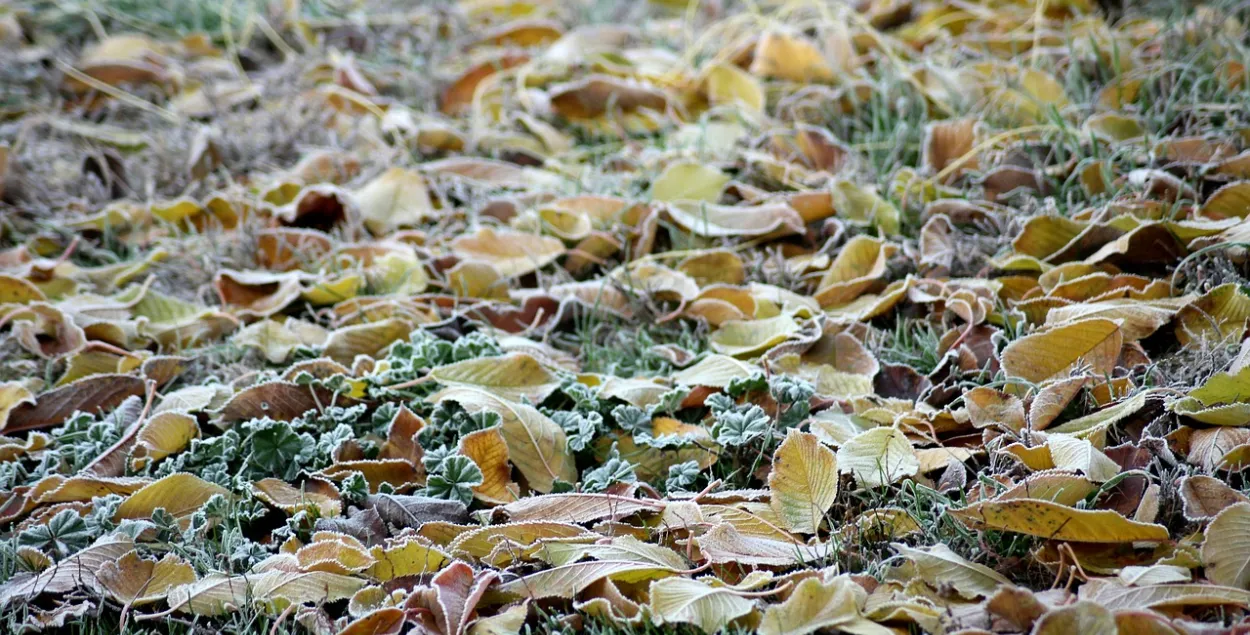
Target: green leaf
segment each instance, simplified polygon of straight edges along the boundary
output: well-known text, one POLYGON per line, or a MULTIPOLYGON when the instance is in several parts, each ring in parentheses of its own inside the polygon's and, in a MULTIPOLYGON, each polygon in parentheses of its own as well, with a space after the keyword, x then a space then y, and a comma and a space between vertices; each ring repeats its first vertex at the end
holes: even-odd
POLYGON ((308 435, 302 435, 295 432, 290 423, 263 419, 246 424, 252 429, 251 441, 252 451, 248 458, 249 464, 265 474, 288 480, 293 479, 302 467, 298 459, 308 446, 315 446, 315 441, 308 435))
POLYGON ((765 435, 768 431, 770 421, 766 413, 758 406, 753 405, 744 411, 726 411, 716 415, 712 432, 719 444, 727 446, 743 446, 765 435))
POLYGON ((59 557, 63 558, 77 552, 90 544, 94 537, 86 521, 74 510, 66 509, 59 512, 43 525, 36 525, 21 532, 17 540, 19 545, 32 547, 45 551, 50 551, 59 557))

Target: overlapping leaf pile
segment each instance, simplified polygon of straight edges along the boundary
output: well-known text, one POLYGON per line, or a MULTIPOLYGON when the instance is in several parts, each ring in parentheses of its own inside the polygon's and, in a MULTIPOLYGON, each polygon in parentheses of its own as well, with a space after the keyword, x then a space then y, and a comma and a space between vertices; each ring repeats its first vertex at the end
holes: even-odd
POLYGON ((1178 17, 1110 16, 1088 2, 681 2, 621 3, 467 0, 430 8, 238 3, 197 13, 193 24, 133 8, 0 7, 0 45, 17 52, 0 95, 0 357, 0 600, 7 632, 60 628, 87 618, 122 628, 374 634, 478 635, 597 628, 749 629, 771 634, 928 632, 1177 633, 1244 626, 1250 606, 1250 500, 1242 489, 1250 455, 1249 127, 1244 14, 1207 8, 1178 17))

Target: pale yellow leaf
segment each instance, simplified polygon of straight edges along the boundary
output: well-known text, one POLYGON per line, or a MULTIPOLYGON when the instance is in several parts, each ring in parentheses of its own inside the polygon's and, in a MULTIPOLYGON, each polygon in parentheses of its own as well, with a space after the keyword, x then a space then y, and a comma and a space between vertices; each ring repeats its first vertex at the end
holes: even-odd
POLYGON ((927 548, 911 548, 898 543, 892 545, 899 554, 913 561, 920 577, 935 588, 951 587, 967 600, 991 596, 1000 586, 1012 584, 1007 578, 990 568, 970 561, 957 554, 944 544, 936 544, 927 548))
POLYGON ((881 427, 868 430, 855 436, 842 445, 836 453, 839 472, 851 474, 862 487, 880 487, 916 474, 920 468, 910 441, 902 431, 889 427, 881 427))
POLYGON ((445 385, 477 388, 511 401, 520 401, 524 398, 538 404, 559 387, 561 378, 528 353, 511 353, 503 356, 471 359, 433 368, 428 375, 445 385))
POLYGON ((1207 578, 1218 584, 1250 590, 1250 503, 1242 502, 1230 506, 1221 511, 1207 527, 1201 553, 1207 578))
POLYGON ((654 619, 660 624, 685 623, 693 624, 707 633, 715 633, 732 621, 749 613, 754 609, 754 603, 734 589, 712 586, 700 580, 674 577, 653 582, 650 588, 650 607, 654 619))
POLYGON ((789 530, 804 533, 815 533, 819 527, 824 515, 833 504, 838 494, 838 478, 837 461, 834 452, 819 442, 815 435, 791 429, 774 454, 772 469, 767 482, 771 493, 770 504, 781 520, 786 523, 789 530))
POLYGON ((726 184, 731 180, 730 176, 713 167, 697 162, 678 162, 669 165, 651 184, 651 199, 668 202, 684 200, 714 202, 719 199, 726 184))
POLYGON ((827 581, 815 577, 804 579, 796 585, 784 602, 770 606, 765 612, 759 628, 760 635, 804 635, 820 630, 842 627, 858 618, 867 595, 863 588, 846 576, 839 576, 827 581))

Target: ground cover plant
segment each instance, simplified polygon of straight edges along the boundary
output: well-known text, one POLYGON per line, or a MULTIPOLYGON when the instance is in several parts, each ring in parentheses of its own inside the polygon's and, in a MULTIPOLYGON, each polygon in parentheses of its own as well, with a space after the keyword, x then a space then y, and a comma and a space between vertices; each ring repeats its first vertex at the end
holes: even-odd
POLYGON ((984 0, 741 1, 461 0, 457 2, 32 0, 0 6, 0 632, 447 635, 582 633, 1211 633, 1250 626, 1250 339, 1250 91, 1245 4, 984 0))

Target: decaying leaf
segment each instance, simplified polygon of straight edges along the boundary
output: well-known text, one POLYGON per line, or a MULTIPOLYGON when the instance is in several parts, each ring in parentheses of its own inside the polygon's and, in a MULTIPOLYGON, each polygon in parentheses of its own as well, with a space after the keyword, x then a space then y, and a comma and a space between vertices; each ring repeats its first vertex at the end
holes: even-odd
POLYGON ((1168 633, 1238 630, 1250 605, 1250 498, 1242 491, 1250 464, 1250 132, 1243 123, 1248 53, 1243 11, 1209 3, 860 1, 563 3, 550 0, 465 0, 453 3, 281 2, 205 3, 55 3, 0 1, 0 463, 0 623, 16 631, 304 630, 315 635, 517 635, 553 631, 668 630, 806 635, 825 632, 1168 633))

